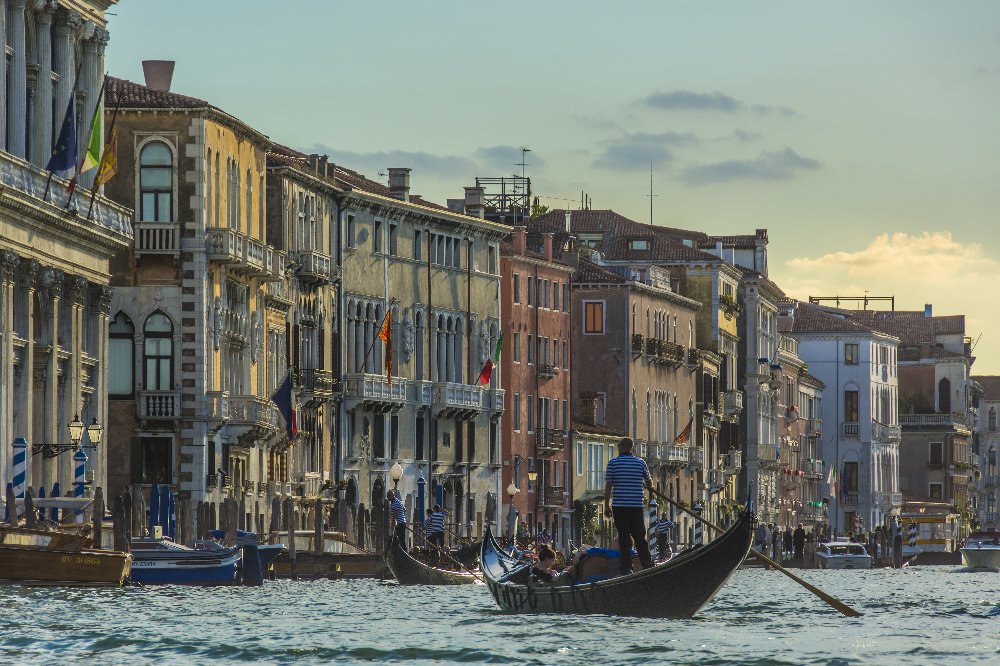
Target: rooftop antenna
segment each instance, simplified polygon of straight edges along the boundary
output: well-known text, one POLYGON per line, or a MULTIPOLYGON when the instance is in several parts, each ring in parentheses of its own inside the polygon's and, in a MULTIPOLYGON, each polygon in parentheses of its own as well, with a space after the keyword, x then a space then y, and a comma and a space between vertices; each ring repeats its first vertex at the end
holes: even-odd
POLYGON ((521 179, 525 178, 526 157, 526 153, 531 152, 531 149, 523 145, 520 149, 522 154, 522 158, 520 162, 514 164, 521 167, 521 179))
POLYGON ((652 227, 653 223, 653 198, 660 196, 653 193, 653 163, 651 160, 650 165, 650 175, 649 192, 648 196, 650 200, 650 218, 649 223, 652 227))

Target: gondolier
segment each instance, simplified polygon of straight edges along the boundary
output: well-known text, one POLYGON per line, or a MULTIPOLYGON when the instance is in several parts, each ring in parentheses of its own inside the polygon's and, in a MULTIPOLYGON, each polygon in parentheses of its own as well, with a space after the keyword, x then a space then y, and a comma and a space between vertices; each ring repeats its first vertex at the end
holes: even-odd
POLYGON ((652 567, 652 560, 646 537, 643 511, 644 499, 643 487, 652 494, 651 476, 644 461, 631 454, 634 444, 632 438, 626 437, 621 439, 618 445, 619 456, 608 462, 605 473, 605 517, 613 517, 619 538, 619 548, 621 559, 621 571, 623 575, 631 573, 632 565, 630 552, 634 541, 642 567, 647 569, 652 567))
POLYGON ((447 514, 441 509, 440 505, 435 504, 431 513, 426 522, 426 529, 428 542, 442 548, 444 547, 445 521, 447 514))
POLYGON ((395 531, 396 537, 405 551, 407 542, 406 535, 406 523, 405 510, 402 501, 390 489, 387 493, 386 499, 390 502, 390 517, 395 527, 395 531))
POLYGON ((658 559, 660 561, 664 561, 670 558, 669 532, 676 526, 664 512, 659 521, 656 522, 655 529, 658 559))

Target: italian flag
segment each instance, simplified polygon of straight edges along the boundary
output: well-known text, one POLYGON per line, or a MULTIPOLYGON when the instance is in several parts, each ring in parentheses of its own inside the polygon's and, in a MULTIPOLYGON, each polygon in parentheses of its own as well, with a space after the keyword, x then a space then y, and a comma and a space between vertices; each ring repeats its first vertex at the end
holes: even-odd
POLYGON ((496 344, 494 354, 492 358, 487 360, 479 376, 479 385, 485 385, 489 383, 495 366, 499 363, 502 344, 505 332, 502 332, 496 344))
POLYGON ((829 487, 830 497, 836 497, 837 491, 837 472, 836 465, 831 465, 828 473, 827 482, 829 487))

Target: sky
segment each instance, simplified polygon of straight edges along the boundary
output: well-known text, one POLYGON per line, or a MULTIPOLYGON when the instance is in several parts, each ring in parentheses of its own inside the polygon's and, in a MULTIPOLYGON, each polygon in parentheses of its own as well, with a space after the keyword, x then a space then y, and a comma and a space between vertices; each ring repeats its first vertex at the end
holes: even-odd
POLYGON ((121 0, 110 16, 109 73, 142 82, 141 59, 177 60, 172 90, 207 100, 282 143, 332 160, 375 179, 389 167, 411 167, 411 191, 438 202, 457 197, 479 176, 520 175, 521 147, 528 147, 526 172, 543 206, 578 208, 584 191, 595 208, 610 208, 640 222, 650 222, 650 173, 654 223, 728 235, 768 228, 770 275, 790 296, 895 295, 898 309, 921 309, 930 302, 935 314, 966 314, 967 334, 976 339, 974 374, 1000 374, 1000 235, 996 225, 1000 206, 1000 3, 994 1, 772 2, 566 1, 485 3, 438 0, 414 3, 313 0, 259 1, 121 0))

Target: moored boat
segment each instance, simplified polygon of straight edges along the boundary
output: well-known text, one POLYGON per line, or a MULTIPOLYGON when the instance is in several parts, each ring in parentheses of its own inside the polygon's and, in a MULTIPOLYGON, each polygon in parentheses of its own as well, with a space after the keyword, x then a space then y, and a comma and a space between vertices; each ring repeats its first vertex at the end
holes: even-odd
POLYGON ((195 549, 176 544, 168 539, 144 538, 136 538, 131 541, 133 560, 131 581, 144 584, 213 585, 229 585, 235 583, 237 567, 241 559, 242 548, 238 547, 217 550, 195 549))
POLYGON ((133 557, 127 553, 84 548, 86 540, 77 534, 18 527, 0 527, 0 582, 9 583, 56 585, 121 586, 129 574, 133 557))
POLYGON ((477 577, 470 572, 454 571, 433 567, 418 560, 409 554, 401 545, 395 537, 390 539, 385 552, 385 562, 399 583, 405 585, 446 585, 469 584, 476 582, 477 577))
POLYGON ((989 532, 974 532, 966 539, 961 551, 963 565, 971 571, 987 571, 1000 572, 1000 532, 991 531, 989 532))
POLYGON ((739 519, 713 541, 674 556, 671 560, 648 569, 617 577, 584 583, 550 584, 531 582, 529 573, 531 565, 504 552, 488 528, 482 545, 481 560, 484 577, 496 602, 503 610, 512 612, 594 613, 641 617, 680 618, 691 617, 707 604, 724 585, 746 556, 751 546, 753 515, 748 506, 739 519))
POLYGON ((815 555, 818 568, 843 570, 848 569, 870 569, 872 565, 872 559, 868 554, 863 544, 849 541, 840 537, 832 541, 817 544, 815 555))

